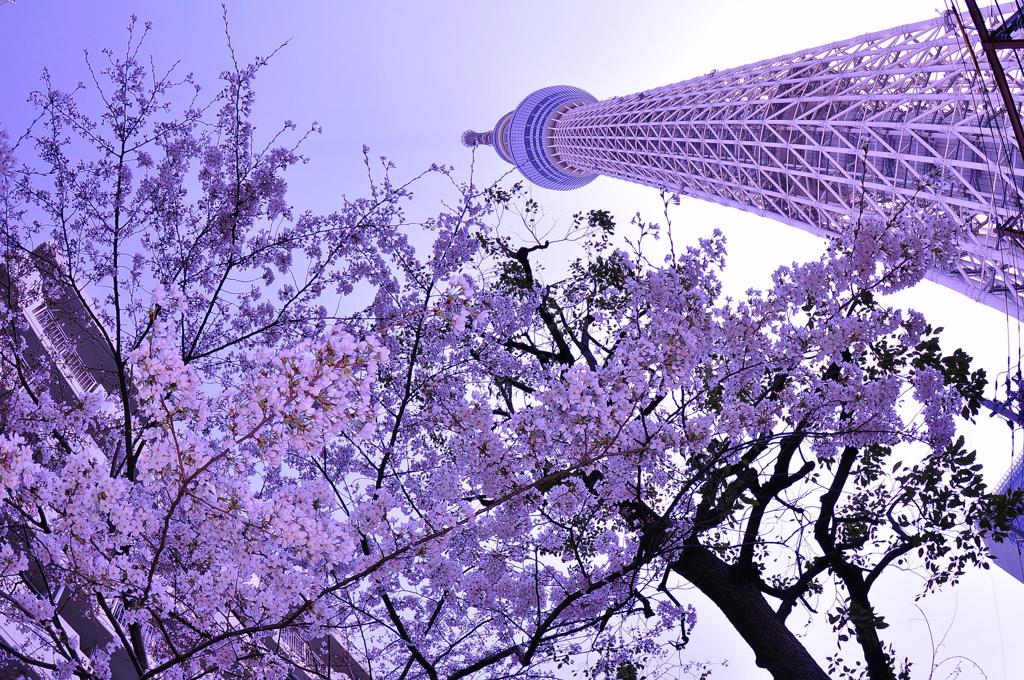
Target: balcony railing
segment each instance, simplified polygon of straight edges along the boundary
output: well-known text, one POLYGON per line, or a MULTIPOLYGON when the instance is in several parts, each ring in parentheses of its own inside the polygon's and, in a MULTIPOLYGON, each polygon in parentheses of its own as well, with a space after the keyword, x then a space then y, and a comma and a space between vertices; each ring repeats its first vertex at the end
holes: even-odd
POLYGON ((65 378, 79 397, 104 390, 82 360, 75 344, 65 331, 64 324, 52 312, 42 299, 37 299, 26 307, 26 316, 42 342, 50 352, 65 378))
POLYGON ((324 642, 329 645, 337 644, 340 648, 337 659, 324 659, 322 655, 316 652, 306 640, 294 629, 285 629, 278 634, 278 643, 280 651, 301 670, 317 679, 342 680, 365 680, 370 677, 364 669, 366 665, 365 659, 359 661, 353 655, 348 645, 343 645, 337 639, 323 638, 324 642))
POLYGON ((331 670, 327 664, 294 629, 285 629, 280 632, 278 641, 281 649, 291 661, 303 669, 307 669, 315 673, 317 677, 330 678, 331 670))

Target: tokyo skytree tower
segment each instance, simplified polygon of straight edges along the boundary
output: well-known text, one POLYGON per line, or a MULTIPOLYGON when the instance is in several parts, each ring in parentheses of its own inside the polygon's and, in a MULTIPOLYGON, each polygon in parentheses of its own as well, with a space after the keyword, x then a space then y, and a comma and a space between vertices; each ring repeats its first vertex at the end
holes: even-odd
MULTIPOLYGON (((578 188, 602 174, 750 211, 827 237, 865 210, 884 216, 945 213, 962 226, 961 254, 948 270, 930 272, 929 278, 1016 317, 1024 319, 1024 226, 1022 221, 1024 166, 990 66, 979 48, 979 35, 969 18, 948 12, 943 16, 621 97, 598 101, 584 90, 569 86, 546 87, 529 95, 489 131, 463 133, 466 146, 488 145, 538 187, 565 190, 578 188)), ((1024 88, 1020 63, 1007 58, 1006 81, 1015 98, 1024 88)))

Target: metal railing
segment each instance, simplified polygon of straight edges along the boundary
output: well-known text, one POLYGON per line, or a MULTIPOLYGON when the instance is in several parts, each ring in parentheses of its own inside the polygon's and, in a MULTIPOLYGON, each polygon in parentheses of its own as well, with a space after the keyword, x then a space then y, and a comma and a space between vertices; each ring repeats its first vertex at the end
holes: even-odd
POLYGON ((331 678, 331 672, 328 663, 321 658, 299 634, 295 629, 285 629, 280 632, 278 639, 279 646, 289 659, 298 665, 301 669, 313 671, 319 677, 331 678))
POLYGON ((75 344, 66 332, 62 323, 52 312, 41 298, 36 300, 26 307, 26 315, 58 365, 62 374, 79 396, 100 391, 102 387, 82 360, 75 344))

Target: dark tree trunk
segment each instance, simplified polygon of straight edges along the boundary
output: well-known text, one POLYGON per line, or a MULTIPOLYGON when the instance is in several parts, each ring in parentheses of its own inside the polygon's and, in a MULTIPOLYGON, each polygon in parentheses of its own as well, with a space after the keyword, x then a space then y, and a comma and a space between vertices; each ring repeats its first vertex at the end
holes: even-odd
POLYGON ((828 676, 796 637, 778 617, 752 580, 739 574, 733 567, 699 544, 690 542, 684 550, 680 558, 672 564, 672 569, 690 582, 715 603, 754 652, 757 665, 769 671, 776 680, 829 680, 828 676))
POLYGON ((850 594, 851 618, 858 640, 863 650, 868 672, 868 677, 872 680, 895 680, 895 674, 878 632, 875 622, 875 613, 868 596, 868 588, 861 573, 853 566, 844 562, 835 568, 837 573, 846 585, 850 594))

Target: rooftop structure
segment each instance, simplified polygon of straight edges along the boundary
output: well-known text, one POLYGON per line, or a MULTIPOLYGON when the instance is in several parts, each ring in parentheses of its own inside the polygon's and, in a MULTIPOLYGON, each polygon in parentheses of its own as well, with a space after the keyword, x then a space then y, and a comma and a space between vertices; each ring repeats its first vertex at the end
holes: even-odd
MULTIPOLYGON (((910 212, 950 216, 962 227, 961 251, 953 267, 928 274, 930 279, 1019 318, 1024 312, 1024 263, 1021 259, 1024 164, 986 59, 975 55, 979 40, 970 20, 948 11, 944 16, 705 75, 668 86, 601 101, 575 86, 544 87, 528 96, 489 131, 463 133, 466 146, 489 145, 536 186, 559 190, 576 189, 602 174, 742 209, 828 237, 866 210, 884 216, 910 212), (905 211, 907 203, 923 210, 905 211)), ((1005 72, 1013 95, 1019 95, 1024 88, 1020 68, 1005 72)))

